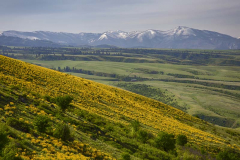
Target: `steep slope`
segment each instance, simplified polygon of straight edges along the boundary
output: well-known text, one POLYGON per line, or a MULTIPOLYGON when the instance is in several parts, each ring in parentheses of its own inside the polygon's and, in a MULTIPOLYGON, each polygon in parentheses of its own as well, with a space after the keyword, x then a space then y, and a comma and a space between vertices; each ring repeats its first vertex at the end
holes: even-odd
POLYGON ((166 31, 155 30, 151 29, 144 31, 137 31, 127 32, 118 30, 116 31, 109 31, 102 33, 81 33, 77 34, 60 32, 55 32, 39 31, 31 32, 9 31, 4 31, 1 35, 9 36, 18 37, 26 39, 35 40, 47 40, 52 41, 56 43, 71 45, 103 45, 101 44, 115 45, 121 47, 137 47, 160 48, 170 48, 177 49, 181 48, 188 49, 240 49, 240 40, 236 38, 223 34, 211 31, 195 29, 183 26, 180 26, 173 29, 166 31))
MULTIPOLYGON (((0 55, 0 80, 1 86, 9 87, 17 89, 19 93, 25 94, 25 97, 34 100, 34 99, 50 106, 51 104, 43 99, 45 97, 50 97, 48 99, 65 95, 69 95, 73 97, 72 110, 70 109, 63 118, 67 115, 73 118, 68 118, 68 121, 77 116, 71 112, 80 110, 85 113, 93 114, 101 118, 100 124, 106 121, 117 124, 119 124, 122 128, 129 125, 131 121, 135 120, 139 121, 145 130, 155 135, 160 131, 164 131, 176 135, 183 134, 187 136, 189 140, 189 145, 205 149, 210 153, 214 154, 225 148, 231 148, 239 151, 240 147, 235 144, 231 144, 222 137, 207 133, 188 124, 193 124, 205 127, 210 127, 210 125, 203 121, 195 117, 193 117, 179 110, 152 99, 147 98, 130 92, 91 81, 48 69, 23 62, 6 57, 0 55)), ((52 117, 54 121, 62 121, 51 115, 58 110, 51 109, 43 110, 44 106, 40 109, 33 105, 27 106, 23 105, 26 111, 31 111, 33 115, 43 114, 51 118, 52 117), (47 110, 51 110, 52 112, 47 113, 47 110)), ((79 119, 71 122, 78 124, 80 126, 85 124, 84 119, 80 124, 79 119)), ((5 107, 5 114, 15 114, 12 112, 7 112, 5 107)), ((6 107, 11 109, 13 104, 12 103, 6 107)), ((77 141, 72 143, 67 143, 73 145, 80 142, 77 141)), ((20 100, 25 103, 25 100, 20 97, 20 100)), ((34 136, 34 132, 28 136, 30 136, 30 137, 34 136)), ((115 141, 123 142, 120 137, 120 139, 115 141)), ((101 135, 103 131, 99 129, 100 135, 101 135)), ((54 151, 53 156, 59 152, 54 151)), ((47 145, 51 142, 46 140, 47 145)), ((137 148, 142 152, 141 147, 137 148)), ((76 133, 81 132, 76 129, 76 133)), ((14 92, 10 92, 12 94, 17 94, 14 92)), ((38 156, 44 155, 44 152, 38 156)), ((24 112, 20 112, 24 115, 24 112)), ((117 133, 121 135, 122 133, 117 133)))

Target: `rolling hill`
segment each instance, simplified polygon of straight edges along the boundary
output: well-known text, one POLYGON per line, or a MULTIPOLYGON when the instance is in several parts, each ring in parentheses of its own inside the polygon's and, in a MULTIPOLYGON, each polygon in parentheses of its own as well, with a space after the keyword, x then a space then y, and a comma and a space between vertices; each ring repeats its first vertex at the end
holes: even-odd
POLYGON ((224 130, 224 128, 217 128, 210 124, 198 118, 189 115, 177 109, 152 99, 137 94, 70 75, 17 60, 0 55, 0 104, 1 126, 7 126, 5 130, 10 140, 16 148, 16 154, 25 159, 48 159, 53 158, 57 159, 60 157, 64 159, 119 159, 124 151, 131 155, 132 159, 168 159, 181 158, 182 152, 188 149, 202 150, 205 155, 198 155, 199 159, 209 154, 215 155, 226 149, 230 149, 236 153, 240 151, 239 140, 239 132, 232 130, 224 130), (176 137, 179 135, 186 135, 188 140, 187 146, 183 147, 178 146, 176 153, 166 151, 158 148, 154 145, 156 137, 160 131, 172 134, 176 137), (62 137, 60 139, 56 132, 61 125, 66 126, 72 134, 66 139, 62 137), (61 98, 68 96, 73 98, 67 111, 61 111, 61 104, 58 103, 61 98), (149 134, 148 139, 144 142, 138 139, 139 133, 134 127, 137 122, 139 128, 149 134), (41 116, 45 117, 50 125, 43 131, 39 130, 37 123, 43 119, 41 116))

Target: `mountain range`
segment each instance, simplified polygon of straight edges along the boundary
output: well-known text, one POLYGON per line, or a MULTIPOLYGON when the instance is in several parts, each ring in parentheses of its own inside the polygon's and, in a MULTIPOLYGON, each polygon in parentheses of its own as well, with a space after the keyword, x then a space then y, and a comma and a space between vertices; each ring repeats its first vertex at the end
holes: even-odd
MULTIPOLYGON (((183 26, 179 26, 175 28, 167 31, 155 30, 151 29, 143 31, 137 31, 127 32, 118 30, 116 31, 109 31, 101 33, 83 33, 85 32, 77 33, 54 32, 46 31, 23 32, 19 31, 5 31, 0 34, 0 39, 5 36, 6 37, 17 37, 23 39, 27 39, 33 41, 39 40, 38 41, 40 44, 41 40, 49 41, 52 47, 54 42, 55 45, 72 46, 91 45, 89 46, 106 45, 112 45, 120 47, 133 48, 161 48, 184 49, 240 49, 240 39, 232 37, 231 36, 212 31, 195 29, 183 26)), ((1 42, 0 45, 4 45, 1 42)))

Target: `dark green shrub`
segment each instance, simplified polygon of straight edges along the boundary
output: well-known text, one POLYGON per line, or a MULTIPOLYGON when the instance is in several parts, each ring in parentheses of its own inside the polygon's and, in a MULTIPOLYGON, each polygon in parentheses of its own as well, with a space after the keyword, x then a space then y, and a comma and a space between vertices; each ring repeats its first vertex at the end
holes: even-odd
POLYGON ((131 160, 131 158, 129 154, 127 153, 123 153, 121 156, 122 159, 125 160, 131 160))
POLYGON ((135 120, 131 122, 131 125, 134 132, 137 132, 139 130, 140 126, 140 125, 139 121, 135 120))
POLYGON ((201 148, 200 151, 202 155, 205 155, 207 153, 204 148, 201 148))
POLYGON ((46 95, 42 97, 44 98, 43 99, 49 102, 50 102, 51 98, 50 96, 46 95))
POLYGON ((107 125, 106 127, 106 131, 109 132, 110 132, 114 131, 114 127, 111 125, 107 125))
POLYGON ((31 126, 23 121, 21 121, 15 118, 11 117, 9 119, 8 117, 6 124, 18 130, 29 133, 30 132, 30 128, 31 126))
POLYGON ((34 127, 38 130, 36 131, 42 132, 46 132, 47 128, 50 126, 49 121, 50 123, 50 119, 46 116, 40 115, 41 116, 37 116, 34 121, 34 127))
POLYGON ((115 148, 122 149, 123 147, 118 143, 114 141, 108 141, 106 142, 115 148))
POLYGON ((96 140, 98 136, 95 134, 91 134, 90 138, 94 140, 96 140))
POLYGON ((178 135, 176 140, 176 144, 183 146, 186 144, 187 144, 188 141, 186 136, 184 135, 178 135))
POLYGON ((0 155, 2 150, 9 141, 7 135, 7 131, 8 129, 6 128, 8 127, 2 124, 0 124, 0 155))
POLYGON ((227 150, 219 152, 216 158, 218 159, 216 160, 239 160, 240 154, 235 152, 234 150, 227 150))
POLYGON ((19 157, 16 157, 17 151, 17 149, 14 143, 11 143, 7 145, 3 150, 3 155, 2 160, 22 160, 22 158, 18 156, 19 157))
POLYGON ((40 102, 40 101, 35 99, 33 102, 33 103, 35 106, 39 106, 40 102))
POLYGON ((66 96, 58 97, 56 97, 55 102, 56 100, 56 104, 60 107, 63 112, 69 107, 69 105, 73 99, 71 96, 67 95, 66 96))
POLYGON ((164 150, 164 151, 168 151, 173 150, 175 149, 175 145, 176 141, 175 143, 176 139, 175 141, 174 136, 173 134, 169 134, 165 132, 160 132, 156 138, 155 141, 155 145, 156 147, 164 150))
POLYGON ((46 95, 42 98, 45 100, 52 103, 55 103, 55 99, 47 95, 46 95))
POLYGON ((154 158, 149 156, 148 152, 144 152, 140 151, 141 152, 135 152, 133 155, 136 157, 140 158, 141 160, 145 160, 154 159, 154 158))
POLYGON ((147 132, 143 130, 139 130, 137 133, 137 140, 138 138, 141 142, 146 143, 146 142, 148 139, 148 132, 147 132))
POLYGON ((66 141, 70 139, 71 137, 71 132, 69 126, 65 124, 60 124, 60 126, 59 124, 53 134, 54 137, 62 139, 64 141, 66 141))
POLYGON ((24 95, 19 95, 18 100, 19 101, 25 103, 29 100, 26 93, 22 94, 24 95))

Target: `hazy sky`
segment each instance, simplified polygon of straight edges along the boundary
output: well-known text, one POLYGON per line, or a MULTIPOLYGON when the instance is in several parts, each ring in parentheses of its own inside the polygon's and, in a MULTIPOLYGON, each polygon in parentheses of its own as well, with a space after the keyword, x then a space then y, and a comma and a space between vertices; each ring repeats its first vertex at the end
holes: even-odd
POLYGON ((127 31, 153 29, 162 30, 167 30, 172 29, 178 26, 186 26, 198 29, 202 29, 214 31, 230 35, 234 37, 240 37, 240 0, 0 0, 0 31, 10 30, 29 31, 34 31, 41 30, 45 31, 68 32, 76 33, 83 32, 103 32, 109 30, 120 30, 127 31))

